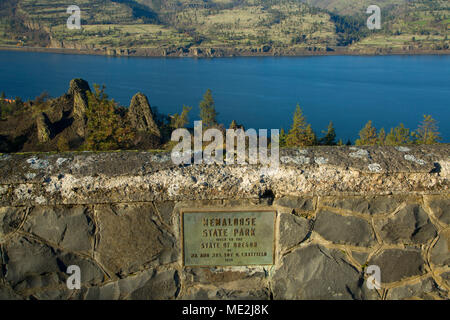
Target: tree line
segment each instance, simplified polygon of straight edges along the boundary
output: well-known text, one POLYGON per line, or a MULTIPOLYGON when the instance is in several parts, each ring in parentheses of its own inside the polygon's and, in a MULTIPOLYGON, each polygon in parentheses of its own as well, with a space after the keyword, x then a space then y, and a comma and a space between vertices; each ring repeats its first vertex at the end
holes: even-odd
MULTIPOLYGON (((356 145, 361 146, 380 145, 393 146, 413 144, 432 144, 439 143, 442 139, 439 132, 437 121, 430 115, 424 115, 422 120, 417 129, 413 131, 405 127, 403 122, 388 132, 383 127, 378 131, 373 125, 370 119, 359 133, 359 137, 355 142, 356 145)), ((297 104, 293 117, 291 128, 287 133, 282 127, 280 133, 280 147, 297 147, 323 145, 331 146, 336 145, 352 145, 350 139, 345 143, 341 140, 337 140, 336 130, 331 120, 326 131, 322 131, 323 137, 318 137, 308 122, 299 104, 297 104)), ((210 89, 208 89, 199 105, 200 109, 200 117, 205 127, 218 127, 217 114, 215 109, 214 100, 210 89)), ((188 124, 188 113, 192 108, 183 106, 183 113, 172 117, 174 123, 178 123, 175 128, 188 124)), ((230 128, 235 128, 239 127, 233 119, 230 128)))
MULTIPOLYGON (((359 137, 355 142, 356 145, 361 146, 369 145, 392 146, 415 144, 434 144, 439 143, 442 139, 439 132, 437 121, 430 115, 423 115, 423 118, 416 130, 411 130, 405 127, 403 123, 393 128, 388 132, 383 128, 378 131, 373 125, 371 120, 360 130, 359 137)), ((349 139, 345 144, 342 139, 337 140, 337 136, 332 120, 328 125, 327 130, 322 132, 323 136, 318 137, 308 122, 299 104, 297 104, 293 117, 291 128, 287 133, 282 127, 279 136, 280 147, 294 147, 324 145, 352 145, 349 139)), ((218 127, 217 116, 213 97, 210 89, 208 89, 199 105, 200 111, 200 117, 205 127, 218 127)), ((181 115, 176 114, 172 117, 175 128, 184 127, 188 122, 188 114, 192 107, 183 107, 183 111, 181 115)), ((241 127, 233 120, 230 127, 234 129, 241 127)))
MULTIPOLYGON (((87 136, 81 150, 108 150, 127 149, 133 146, 135 135, 134 131, 126 116, 128 110, 123 107, 119 107, 114 100, 110 100, 105 92, 105 88, 94 84, 94 91, 87 93, 88 100, 87 117, 87 136)), ((387 132, 384 128, 377 130, 370 120, 360 131, 359 137, 354 143, 359 146, 381 145, 392 146, 415 144, 438 144, 442 139, 439 132, 437 121, 430 115, 424 115, 421 122, 416 130, 410 130, 401 123, 387 132)), ((337 135, 332 121, 330 121, 326 131, 319 137, 307 121, 302 109, 298 103, 293 114, 291 127, 287 132, 281 127, 279 138, 280 147, 290 147, 348 145, 353 143, 349 140, 345 142, 341 139, 337 140, 337 135)), ((186 128, 189 123, 189 114, 193 107, 183 105, 181 113, 165 115, 158 113, 157 108, 153 108, 155 120, 161 132, 161 144, 164 149, 170 149, 173 145, 170 140, 172 131, 179 128, 186 128)), ((0 118, 5 121, 9 115, 25 114, 26 106, 41 110, 47 108, 48 94, 44 93, 32 101, 24 103, 18 96, 13 103, 6 102, 4 93, 0 93, 0 118)), ((208 88, 199 104, 199 115, 205 129, 214 128, 225 131, 224 125, 219 123, 212 91, 208 88)), ((58 150, 65 151, 69 149, 68 143, 64 141, 58 141, 58 150)), ((245 129, 243 125, 238 124, 234 119, 230 124, 229 129, 245 129)))

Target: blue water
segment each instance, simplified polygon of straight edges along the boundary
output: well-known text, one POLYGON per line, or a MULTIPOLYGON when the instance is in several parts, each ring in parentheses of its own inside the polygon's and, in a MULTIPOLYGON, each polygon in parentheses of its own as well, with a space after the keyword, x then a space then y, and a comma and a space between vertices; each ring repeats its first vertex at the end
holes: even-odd
POLYGON ((55 97, 66 92, 71 79, 79 77, 87 80, 91 83, 106 84, 108 94, 120 104, 127 106, 135 93, 140 91, 147 95, 152 106, 157 106, 160 113, 180 112, 183 104, 194 107, 190 114, 191 121, 198 119, 198 104, 207 88, 212 90, 220 120, 227 125, 234 119, 248 128, 289 128, 296 104, 300 103, 309 122, 318 134, 327 127, 329 120, 333 121, 339 138, 353 140, 369 118, 377 128, 389 128, 403 122, 407 128, 415 129, 424 114, 430 114, 439 121, 440 130, 445 142, 450 142, 450 56, 382 56, 368 57, 346 56, 312 57, 285 57, 200 59, 184 58, 120 58, 97 56, 0 51, 0 91, 5 91, 8 97, 33 98, 45 90, 55 97))

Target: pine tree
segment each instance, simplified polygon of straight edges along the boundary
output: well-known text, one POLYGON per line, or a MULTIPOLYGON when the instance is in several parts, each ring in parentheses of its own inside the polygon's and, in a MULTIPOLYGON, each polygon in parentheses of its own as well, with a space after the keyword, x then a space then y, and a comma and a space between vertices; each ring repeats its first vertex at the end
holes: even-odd
POLYGON ((171 116, 170 125, 173 129, 184 128, 186 124, 190 123, 189 122, 189 118, 188 115, 192 107, 187 106, 183 105, 183 109, 181 114, 175 114, 171 116))
POLYGON ((134 138, 134 134, 129 123, 124 119, 122 119, 116 108, 116 103, 112 100, 108 100, 108 97, 104 91, 105 87, 104 86, 100 89, 99 85, 94 85, 94 92, 87 92, 88 102, 88 107, 86 111, 87 121, 87 127, 88 133, 83 147, 87 150, 115 150, 125 148, 129 146, 134 138))
POLYGON ((286 138, 286 144, 288 147, 309 146, 316 144, 316 136, 313 131, 310 125, 307 123, 299 104, 297 104, 293 119, 293 123, 291 128, 286 138))
POLYGON ((385 143, 387 145, 395 146, 409 144, 411 143, 411 134, 409 129, 404 127, 403 123, 400 124, 400 125, 396 127, 391 129, 388 135, 386 136, 385 143))
POLYGON ((200 117, 202 121, 205 128, 213 127, 213 126, 217 125, 217 121, 216 118, 218 114, 217 113, 215 109, 215 103, 213 99, 211 90, 209 88, 204 95, 203 99, 200 103, 199 107, 200 109, 200 117))
POLYGON ((5 93, 3 90, 0 94, 0 101, 4 101, 6 97, 5 93))
POLYGON ((378 139, 377 144, 381 146, 385 145, 386 139, 386 133, 384 128, 381 128, 378 134, 378 139))
POLYGON ((303 145, 307 146, 311 146, 319 144, 318 143, 317 138, 310 124, 308 124, 306 130, 304 137, 304 143, 303 145))
POLYGON ((322 145, 336 145, 336 140, 335 142, 336 136, 335 129, 334 129, 332 120, 330 122, 326 132, 322 132, 326 134, 325 135, 324 137, 320 139, 319 143, 322 145))
POLYGON ((359 146, 366 145, 376 145, 378 140, 376 128, 372 126, 372 122, 370 119, 365 126, 359 133, 360 139, 357 139, 355 144, 359 146))
MULTIPOLYGON (((230 124, 229 130, 230 129, 238 130, 241 129, 245 131, 245 129, 244 125, 240 124, 239 124, 234 120, 232 120, 230 124)), ((218 126, 221 127, 222 127, 222 125, 218 126)))
POLYGON ((434 144, 438 143, 442 139, 438 130, 437 121, 430 116, 432 115, 423 115, 424 118, 418 128, 413 134, 415 139, 415 143, 420 144, 434 144))
POLYGON ((279 136, 279 147, 285 147, 287 143, 286 141, 287 137, 286 133, 285 132, 284 128, 281 128, 279 136))

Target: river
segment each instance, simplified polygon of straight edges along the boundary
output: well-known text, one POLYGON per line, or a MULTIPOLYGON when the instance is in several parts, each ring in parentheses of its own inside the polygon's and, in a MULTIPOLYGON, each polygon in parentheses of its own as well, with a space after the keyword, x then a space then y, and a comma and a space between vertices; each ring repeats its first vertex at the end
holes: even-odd
POLYGON ((440 130, 445 142, 450 142, 450 56, 332 56, 310 57, 243 57, 206 59, 184 58, 133 58, 27 52, 0 51, 0 91, 4 91, 8 97, 20 96, 24 99, 30 99, 45 91, 55 98, 68 90, 69 81, 73 78, 84 78, 92 85, 96 83, 106 85, 106 92, 121 105, 128 106, 132 96, 139 91, 147 95, 152 106, 156 106, 159 112, 169 114, 181 111, 183 104, 193 106, 190 116, 191 121, 199 119, 198 104, 208 87, 212 90, 220 122, 228 126, 232 119, 248 128, 289 128, 296 103, 300 104, 308 121, 319 136, 332 119, 339 138, 355 140, 359 131, 369 119, 378 128, 385 127, 386 131, 402 122, 411 129, 415 129, 424 114, 430 114, 439 121, 440 130))

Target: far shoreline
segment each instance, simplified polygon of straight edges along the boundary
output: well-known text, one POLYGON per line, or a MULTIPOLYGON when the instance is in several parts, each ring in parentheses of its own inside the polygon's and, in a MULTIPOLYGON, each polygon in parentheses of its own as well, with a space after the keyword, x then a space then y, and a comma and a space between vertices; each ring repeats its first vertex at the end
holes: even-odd
MULTIPOLYGON (((187 58, 204 59, 227 58, 248 57, 246 58, 283 57, 315 57, 338 56, 357 56, 364 57, 387 56, 446 56, 450 55, 450 50, 426 50, 420 51, 416 50, 406 51, 391 51, 374 53, 372 52, 352 52, 342 48, 332 51, 306 52, 291 54, 274 54, 270 52, 264 52, 248 54, 240 54, 236 52, 226 55, 212 55, 212 56, 188 54, 172 54, 168 55, 158 54, 108 54, 108 52, 100 49, 94 50, 85 50, 66 48, 26 47, 4 46, 0 46, 0 51, 32 52, 61 54, 74 55, 85 55, 124 58, 187 58)), ((108 49, 111 50, 125 50, 118 47, 118 49, 108 49)), ((234 48, 225 48, 225 50, 234 50, 234 48)))

